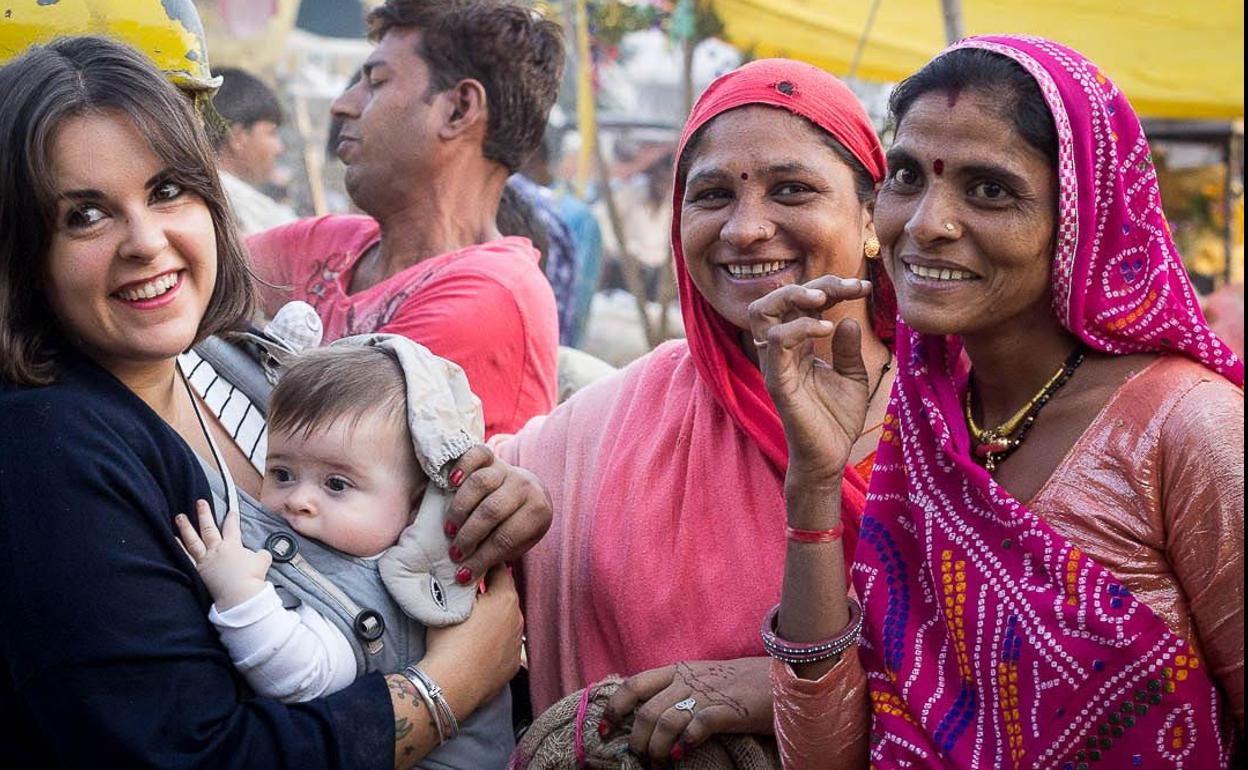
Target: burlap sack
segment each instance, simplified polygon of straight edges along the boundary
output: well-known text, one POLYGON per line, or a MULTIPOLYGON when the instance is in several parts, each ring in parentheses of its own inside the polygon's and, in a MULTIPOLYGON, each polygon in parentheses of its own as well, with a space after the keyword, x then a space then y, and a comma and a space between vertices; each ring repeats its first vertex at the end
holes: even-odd
MULTIPOLYGON (((597 727, 609 698, 622 681, 613 675, 591 687, 583 719, 580 739, 584 758, 583 763, 578 763, 576 744, 576 721, 584 691, 573 692, 540 715, 521 739, 509 766, 510 770, 575 770, 579 768, 610 768, 614 770, 650 770, 648 766, 628 750, 628 732, 631 728, 631 715, 605 741, 598 735, 597 727)), ((770 737, 722 734, 689 751, 684 759, 669 766, 678 770, 780 770, 780 763, 774 742, 770 737)))

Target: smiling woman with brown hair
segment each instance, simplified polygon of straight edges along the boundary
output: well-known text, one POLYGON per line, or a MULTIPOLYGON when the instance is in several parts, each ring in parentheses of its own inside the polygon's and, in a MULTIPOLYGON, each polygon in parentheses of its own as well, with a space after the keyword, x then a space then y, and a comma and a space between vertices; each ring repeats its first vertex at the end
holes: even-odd
MULTIPOLYGON (((259 492, 260 476, 225 427, 210 416, 179 367, 178 356, 212 332, 231 328, 247 317, 252 303, 251 278, 202 127, 190 103, 143 54, 113 41, 85 36, 34 47, 0 67, 0 584, 0 706, 8 733, 4 754, 13 766, 390 768, 411 766, 441 743, 414 683, 399 672, 368 672, 335 694, 291 705, 253 695, 207 618, 212 598, 174 536, 174 516, 213 496, 208 474, 238 480, 239 500, 259 492)), ((430 635, 420 664, 461 720, 506 684, 519 665, 521 620, 511 580, 501 568, 470 622, 430 635)), ((478 503, 516 525, 536 540, 550 511, 530 475, 496 462, 477 446, 455 466, 460 513, 478 503)), ((473 514, 463 528, 482 534, 481 516, 473 514)))
MULTIPOLYGON (((837 544, 789 544, 781 605, 763 622, 773 666, 778 735, 789 767, 864 766, 927 767, 1223 767, 1243 722, 1243 363, 1208 329, 1169 235, 1146 139, 1130 105, 1105 74, 1075 51, 1037 38, 989 37, 964 40, 899 86, 890 103, 897 130, 875 218, 899 304, 898 370, 853 565, 855 598, 847 594, 843 567, 852 554, 837 544)), ((830 361, 810 347, 816 313, 833 302, 830 279, 773 293, 751 307, 753 332, 769 342, 763 369, 784 422, 792 461, 786 484, 789 526, 817 531, 838 527, 840 498, 824 493, 857 436, 867 404, 857 332, 849 323, 836 328, 830 361)))

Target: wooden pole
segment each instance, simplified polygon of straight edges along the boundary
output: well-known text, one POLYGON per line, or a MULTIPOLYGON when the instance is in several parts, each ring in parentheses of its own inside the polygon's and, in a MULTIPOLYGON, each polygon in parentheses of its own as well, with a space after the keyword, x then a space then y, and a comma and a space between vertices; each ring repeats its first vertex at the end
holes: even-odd
POLYGON ((311 122, 306 98, 300 93, 295 93, 294 100, 296 129, 303 143, 303 161, 308 180, 315 216, 329 214, 323 178, 322 143, 313 144, 311 122))
POLYGON ((581 142, 575 187, 579 198, 585 199, 594 165, 597 139, 596 111, 592 83, 593 66, 589 35, 588 7, 586 0, 572 0, 573 19, 575 34, 577 70, 577 122, 581 142))
POLYGON ((622 215, 618 208, 611 185, 611 174, 600 146, 596 145, 593 149, 600 179, 600 192, 606 207, 609 221, 619 247, 620 266, 629 292, 634 296, 643 330, 649 349, 653 349, 662 341, 656 328, 656 324, 652 324, 649 314, 647 297, 640 262, 633 254, 628 246, 622 215))
POLYGON ((859 66, 872 30, 878 9, 882 0, 874 0, 868 14, 868 17, 861 35, 857 44, 853 58, 846 76, 847 79, 855 79, 859 66))
POLYGON ((942 4, 946 44, 951 45, 964 37, 964 28, 961 7, 961 0, 941 0, 942 4))
POLYGON ((695 96, 693 78, 693 64, 696 41, 691 38, 681 41, 682 65, 682 76, 681 83, 683 112, 686 119, 691 111, 695 96))

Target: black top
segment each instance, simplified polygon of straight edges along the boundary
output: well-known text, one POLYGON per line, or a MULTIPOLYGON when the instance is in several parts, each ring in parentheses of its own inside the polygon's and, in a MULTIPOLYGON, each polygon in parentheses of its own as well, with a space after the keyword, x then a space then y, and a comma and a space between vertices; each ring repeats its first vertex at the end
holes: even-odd
POLYGON ((211 499, 207 481, 191 449, 156 413, 111 375, 78 354, 61 355, 58 382, 45 388, 18 387, 0 380, 0 698, 0 750, 5 766, 190 767, 392 768, 394 718, 384 677, 370 673, 336 694, 307 703, 288 705, 254 696, 234 668, 207 615, 212 599, 176 540, 173 518, 180 511, 193 517, 196 498, 211 499))

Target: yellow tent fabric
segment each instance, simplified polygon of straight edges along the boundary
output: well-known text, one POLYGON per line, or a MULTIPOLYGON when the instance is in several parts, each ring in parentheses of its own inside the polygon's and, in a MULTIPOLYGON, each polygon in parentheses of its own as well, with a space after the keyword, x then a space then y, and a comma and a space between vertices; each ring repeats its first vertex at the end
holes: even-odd
MULTIPOLYGON (((1114 79, 1141 115, 1163 118, 1241 118, 1244 113, 1244 3, 1239 0, 961 0, 964 34, 1023 33, 1051 38, 1081 51, 1114 79)), ((841 76, 848 72, 874 0, 712 0, 730 42, 758 57, 783 56, 808 61, 841 76)), ((885 82, 896 81, 913 72, 945 46, 941 0, 881 0, 856 75, 860 79, 885 82)))
MULTIPOLYGON (((300 0, 277 0, 272 3, 272 16, 263 10, 253 10, 242 15, 247 22, 258 16, 263 21, 243 30, 231 28, 224 17, 219 0, 196 0, 195 4, 199 10, 214 68, 229 67, 240 67, 253 72, 263 72, 272 67, 285 53, 285 40, 293 28, 300 6, 300 0)), ((358 12, 359 8, 351 7, 343 12, 358 12)))

